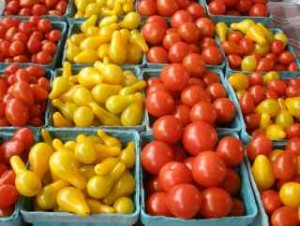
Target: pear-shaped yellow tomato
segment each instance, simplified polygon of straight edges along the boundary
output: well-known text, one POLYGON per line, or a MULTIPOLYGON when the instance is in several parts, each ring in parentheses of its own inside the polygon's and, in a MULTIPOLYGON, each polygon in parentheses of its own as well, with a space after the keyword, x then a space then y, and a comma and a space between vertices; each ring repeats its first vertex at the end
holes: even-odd
POLYGON ((236 91, 246 90, 249 86, 249 80, 248 76, 243 73, 235 73, 231 75, 228 80, 230 84, 234 89, 236 91))
POLYGON ((255 181, 257 185, 260 190, 265 190, 273 186, 275 179, 273 173, 272 165, 267 156, 263 155, 258 155, 255 159, 254 163, 252 167, 252 173, 255 181))
POLYGON ((289 183, 285 183, 281 188, 279 193, 280 199, 285 206, 287 206, 297 208, 300 206, 300 184, 295 182, 287 182, 289 183))

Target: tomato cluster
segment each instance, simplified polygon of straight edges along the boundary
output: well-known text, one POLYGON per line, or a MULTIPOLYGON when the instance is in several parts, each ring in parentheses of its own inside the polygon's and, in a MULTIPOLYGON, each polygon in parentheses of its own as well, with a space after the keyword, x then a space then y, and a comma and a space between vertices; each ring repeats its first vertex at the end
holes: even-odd
POLYGON ((22 21, 18 19, 10 18, 5 18, 0 21, 0 62, 13 63, 11 62, 25 63, 29 63, 50 64, 52 61, 57 49, 57 44, 61 37, 61 31, 54 29, 50 20, 46 19, 42 19, 38 17, 32 17, 28 20, 22 21))
POLYGON ((211 19, 206 17, 202 14, 192 14, 187 10, 180 10, 175 12, 171 18, 170 26, 169 28, 165 18, 158 16, 149 16, 142 29, 142 33, 147 43, 151 46, 147 54, 147 61, 150 63, 181 63, 186 55, 193 53, 201 54, 203 60, 206 64, 213 65, 220 65, 222 62, 222 55, 213 37, 214 35, 214 28, 215 26, 211 19))
POLYGON ((10 65, 4 72, 4 74, 0 76, 0 126, 23 126, 28 124, 35 126, 42 126, 44 121, 44 114, 46 109, 48 94, 50 88, 50 84, 48 78, 46 78, 46 70, 37 66, 30 66, 26 68, 20 68, 16 65, 10 65))
POLYGON ((49 15, 60 16, 64 15, 67 9, 68 4, 68 0, 5 0, 6 4, 5 10, 4 11, 4 15, 11 15, 32 16, 36 16, 49 15))
POLYGON ((17 155, 24 156, 26 161, 28 153, 27 153, 30 148, 34 143, 34 135, 30 129, 26 128, 22 128, 15 132, 13 136, 10 140, 7 140, 0 145, 0 217, 6 217, 11 215, 14 209, 14 205, 17 200, 19 195, 15 187, 15 174, 13 170, 9 169, 9 160, 13 155, 17 155))
POLYGON ((273 149, 271 140, 262 135, 258 135, 251 140, 247 146, 247 151, 249 158, 253 161, 252 170, 253 177, 261 193, 261 200, 266 212, 270 217, 271 226, 287 225, 292 226, 297 226, 300 222, 298 216, 298 209, 300 206, 300 179, 299 175, 300 151, 300 138, 299 136, 289 141, 286 146, 281 149, 281 147, 277 147, 277 149, 273 149))
POLYGON ((208 0, 208 9, 211 15, 220 15, 239 16, 243 16, 260 17, 264 17, 268 16, 267 1, 268 0, 208 0))
POLYGON ((142 164, 145 171, 152 175, 146 182, 147 201, 146 210, 150 215, 159 216, 169 216, 187 219, 196 217, 215 218, 229 216, 240 216, 244 214, 245 210, 243 202, 239 199, 239 195, 241 182, 240 176, 236 168, 242 161, 244 156, 242 143, 238 138, 231 136, 226 136, 219 140, 219 144, 216 132, 212 126, 204 122, 193 122, 187 127, 183 133, 183 146, 170 142, 166 142, 155 134, 154 135, 155 140, 147 144, 143 149, 141 155, 142 164), (197 153, 187 153, 191 147, 197 149, 199 145, 202 146, 197 153))

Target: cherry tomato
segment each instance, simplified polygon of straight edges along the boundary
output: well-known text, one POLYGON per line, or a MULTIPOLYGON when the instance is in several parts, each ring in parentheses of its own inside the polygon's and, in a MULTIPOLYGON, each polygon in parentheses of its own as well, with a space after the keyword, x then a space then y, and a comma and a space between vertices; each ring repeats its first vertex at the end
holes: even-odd
POLYGON ((57 30, 51 30, 48 34, 47 36, 48 40, 55 43, 59 42, 59 41, 61 37, 61 31, 57 30))
POLYGON ((281 54, 284 50, 285 48, 285 47, 282 41, 278 40, 274 40, 271 45, 271 49, 272 53, 276 54, 277 55, 281 54))
POLYGON ((218 65, 222 63, 222 56, 220 50, 216 47, 210 46, 208 47, 202 51, 202 57, 205 63, 207 64, 214 65, 218 65))
POLYGON ((180 36, 178 32, 170 32, 172 33, 168 33, 164 36, 163 43, 163 47, 168 50, 169 50, 174 43, 180 42, 181 38, 180 40, 180 36))
POLYGON ((52 42, 48 41, 44 43, 42 47, 42 51, 47 52, 51 55, 54 55, 56 53, 56 49, 57 49, 55 44, 52 42))
POLYGON ((11 99, 6 103, 5 114, 6 118, 11 125, 16 126, 24 126, 27 122, 29 118, 28 109, 26 105, 21 101, 16 99, 11 99))
POLYGON ((1 175, 0 180, 0 185, 8 184, 15 185, 15 180, 16 176, 13 170, 9 170, 5 172, 1 175))
POLYGON ((142 29, 142 33, 146 41, 151 45, 159 45, 161 44, 166 33, 166 28, 163 23, 157 22, 158 21, 154 21, 145 24, 142 29))
POLYGON ((155 22, 159 23, 160 25, 161 26, 165 29, 167 30, 168 29, 168 25, 164 17, 156 15, 152 16, 150 16, 146 19, 146 23, 150 23, 155 22))
POLYGON ((204 61, 202 59, 201 55, 194 53, 190 53, 192 54, 188 54, 183 60, 183 64, 184 66, 187 70, 191 76, 198 77, 202 77, 203 73, 205 72, 206 68, 204 61))
POLYGON ((261 86, 260 85, 257 85, 250 87, 249 91, 253 97, 254 99, 254 101, 256 105, 260 103, 260 102, 266 98, 266 93, 265 89, 261 86))
POLYGON ((263 155, 269 156, 272 150, 272 141, 264 135, 259 135, 251 139, 246 148, 248 155, 249 158, 252 162, 258 155, 262 154, 263 155))
POLYGON ((15 83, 13 87, 12 94, 14 97, 15 98, 21 101, 27 105, 32 105, 34 102, 34 97, 29 85, 27 82, 20 81, 20 82, 15 83))
POLYGON ((209 93, 203 88, 197 85, 190 85, 183 90, 181 94, 181 99, 182 103, 186 104, 187 106, 192 107, 197 103, 200 101, 202 101, 210 103, 211 101, 211 97, 209 93))
POLYGON ((9 207, 7 208, 2 208, 4 209, 0 208, 0 217, 8 217, 12 215, 14 210, 12 209, 14 208, 9 207))
POLYGON ((244 35, 239 31, 233 31, 229 33, 228 36, 228 41, 233 42, 237 43, 235 44, 240 44, 242 39, 244 38, 244 35))
POLYGON ((251 54, 254 48, 254 44, 252 40, 246 37, 245 37, 241 39, 239 43, 240 46, 242 51, 245 55, 250 54, 251 54))
POLYGON ((226 9, 225 5, 222 0, 214 0, 209 3, 208 8, 209 12, 214 15, 224 15, 226 11, 226 9))
POLYGON ((258 72, 265 71, 270 71, 274 70, 274 64, 273 60, 272 60, 269 58, 265 58, 267 57, 263 58, 259 61, 256 69, 258 72))
POLYGON ((183 65, 179 64, 170 64, 163 68, 160 75, 162 82, 166 85, 167 89, 168 89, 172 91, 180 91, 184 89, 188 83, 189 77, 188 71, 187 71, 183 65))
POLYGON ((220 188, 215 187, 211 187, 203 191, 204 201, 200 210, 201 215, 206 218, 217 218, 224 217, 228 215, 229 215, 233 205, 231 196, 224 190, 220 188))
MULTIPOLYGON (((209 187, 216 186, 220 184, 224 181, 226 174, 226 167, 224 161, 220 158, 219 158, 215 152, 209 151, 203 151, 197 155, 194 161, 192 169, 192 174, 195 181, 200 185, 204 187, 209 187)), ((206 149, 209 150, 211 149, 206 149)))
POLYGON ((188 7, 190 3, 190 0, 176 0, 176 1, 179 5, 181 9, 184 9, 188 7))
POLYGON ((191 3, 187 8, 187 11, 192 15, 193 19, 198 19, 196 18, 204 17, 205 15, 205 11, 203 7, 198 3, 194 2, 195 3, 191 3))
POLYGON ((171 0, 157 0, 157 8, 158 12, 161 16, 168 17, 172 16, 175 12, 179 10, 180 6, 177 1, 171 0))
POLYGON ((159 175, 159 182, 164 190, 165 191, 169 191, 176 185, 188 183, 192 183, 192 176, 190 171, 184 164, 180 162, 179 162, 174 161, 166 163, 160 170, 159 175))
POLYGON ((27 47, 28 51, 32 54, 37 53, 41 50, 42 46, 42 44, 40 40, 31 36, 28 41, 27 43, 27 47))
POLYGON ((180 41, 180 42, 173 43, 169 50, 169 54, 168 54, 170 62, 175 63, 181 63, 186 56, 190 53, 190 46, 185 42, 180 41))
POLYGON ((212 37, 214 36, 214 32, 215 26, 212 20, 206 17, 203 17, 198 19, 197 18, 196 23, 197 27, 200 29, 201 33, 204 37, 212 37))
POLYGON ((150 115, 157 117, 159 117, 166 114, 170 114, 173 112, 174 106, 174 100, 172 96, 168 92, 164 91, 159 91, 155 92, 149 93, 146 98, 146 108, 150 115))
POLYGON ((236 114, 236 109, 234 104, 230 99, 226 98, 218 98, 220 99, 216 99, 213 104, 215 109, 216 109, 217 115, 217 123, 224 124, 231 123, 234 118, 236 114))
POLYGON ((197 42, 200 38, 201 36, 201 32, 199 28, 198 28, 194 22, 186 22, 178 27, 178 31, 180 35, 181 39, 189 43, 193 43, 197 42))
POLYGON ((203 200, 203 196, 195 186, 190 184, 180 184, 182 185, 177 185, 175 186, 168 192, 167 197, 167 205, 171 213, 176 217, 187 219, 192 218, 197 215, 198 212, 201 207, 202 202, 203 200))
POLYGON ((191 121, 195 122, 198 121, 202 121, 212 125, 215 123, 217 115, 216 111, 211 103, 209 103, 202 101, 197 102, 192 108, 190 112, 190 117, 191 121))
POLYGON ((171 20, 171 25, 173 28, 177 28, 184 24, 184 23, 191 22, 192 22, 192 17, 190 13, 188 11, 184 10, 180 10, 176 12, 172 15, 171 20))
POLYGON ((155 192, 157 193, 153 193, 148 199, 147 202, 146 209, 148 213, 154 216, 171 216, 170 210, 168 209, 167 204, 167 196, 165 192, 155 192))
POLYGON ((148 194, 152 194, 156 192, 160 192, 163 191, 163 190, 160 184, 159 183, 158 177, 152 177, 148 180, 147 181, 145 187, 146 187, 146 191, 148 194))
POLYGON ((141 0, 143 1, 139 1, 138 6, 138 11, 141 15, 146 16, 151 16, 157 14, 157 11, 156 0, 141 0))
POLYGON ((240 99, 239 101, 242 113, 245 115, 248 115, 252 113, 253 111, 254 113, 255 106, 255 102, 253 96, 250 94, 252 93, 246 92, 240 99))
POLYGON ((191 171, 194 163, 195 157, 190 157, 186 159, 185 159, 184 163, 189 170, 191 171))
POLYGON ((247 13, 250 9, 252 5, 252 1, 250 0, 239 0, 237 3, 236 8, 239 12, 243 13, 247 13))
POLYGON ((266 212, 271 215, 272 213, 282 206, 282 203, 279 196, 278 192, 277 192, 273 190, 266 190, 262 192, 261 197, 262 203, 266 212))
POLYGON ((262 4, 258 3, 257 4, 253 4, 250 9, 249 12, 249 16, 258 17, 263 17, 267 16, 268 13, 266 4, 262 4))
POLYGON ((68 4, 66 1, 59 1, 57 5, 56 6, 56 10, 60 11, 63 15, 66 11, 68 4))
POLYGON ((32 15, 36 16, 40 16, 45 15, 49 12, 48 11, 46 7, 47 6, 45 6, 41 4, 34 4, 31 11, 32 13, 32 15))
POLYGON ((7 92, 8 87, 8 83, 4 79, 0 78, 0 99, 2 102, 3 98, 7 92))
POLYGON ((233 69, 237 69, 240 68, 242 60, 242 59, 239 55, 235 54, 231 54, 227 56, 227 59, 231 68, 233 69))
POLYGON ((181 138, 182 134, 182 129, 179 120, 174 117, 175 116, 170 115, 166 115, 159 118, 154 122, 153 127, 153 135, 155 139, 171 144, 177 143, 181 138))
POLYGON ((294 138, 293 138, 289 140, 288 140, 285 150, 289 152, 291 152, 297 155, 297 156, 300 155, 300 137, 296 137, 294 138))
POLYGON ((168 63, 168 53, 163 47, 157 46, 153 46, 155 47, 151 47, 147 53, 147 60, 151 63, 168 63))
POLYGON ((238 194, 240 190, 241 186, 241 181, 240 177, 237 172, 231 169, 227 168, 226 173, 225 179, 224 179, 223 183, 221 183, 220 187, 224 189, 226 191, 231 195, 233 196, 238 194))
POLYGON ((244 157, 244 151, 242 142, 237 138, 232 136, 226 136, 221 139, 218 144, 216 150, 217 155, 221 158, 228 167, 232 167, 240 165, 244 157))
POLYGON ((278 59, 280 63, 281 64, 285 66, 287 66, 293 62, 294 61, 294 57, 292 53, 288 51, 285 51, 279 55, 278 59))
POLYGON ((19 196, 19 194, 14 185, 9 184, 5 184, 0 186, 0 208, 7 208, 16 203, 19 196))
POLYGON ((268 87, 269 89, 274 91, 280 96, 281 96, 285 95, 287 86, 285 82, 282 80, 273 80, 268 83, 268 87))
POLYGON ((283 152, 285 153, 280 153, 277 157, 274 163, 273 162, 273 167, 274 177, 277 179, 289 181, 290 180, 296 175, 297 171, 297 162, 296 157, 293 153, 287 152, 283 152))
POLYGON ((290 139, 296 137, 300 137, 300 123, 295 123, 286 128, 287 139, 290 139))
POLYGON ((287 70, 289 71, 296 72, 298 69, 297 63, 296 62, 292 62, 291 65, 290 63, 287 70))
POLYGON ((41 51, 37 53, 36 58, 37 63, 44 64, 49 64, 51 63, 53 59, 51 55, 47 52, 43 51, 41 51))
POLYGON ((216 42, 213 38, 209 37, 204 37, 201 42, 200 47, 201 50, 204 50, 206 47, 211 46, 217 46, 216 42))
POLYGON ((209 85, 216 83, 220 83, 220 79, 219 75, 212 71, 208 71, 204 73, 203 78, 204 83, 208 86, 209 85))
POLYGON ((295 208, 284 206, 285 207, 281 207, 275 211, 273 213, 271 217, 271 222, 272 226, 297 226, 299 223, 297 211, 295 208))
POLYGON ((258 85, 262 86, 263 84, 263 77, 260 73, 256 72, 252 72, 249 76, 249 82, 250 86, 258 85))
POLYGON ((214 150, 215 147, 217 142, 218 138, 216 131, 211 125, 200 121, 196 122, 194 122, 190 124, 185 128, 182 141, 185 149, 188 152, 193 156, 197 156, 200 152, 208 150, 214 150))
POLYGON ((190 109, 187 105, 181 104, 180 105, 176 105, 174 113, 174 117, 178 120, 182 128, 183 128, 191 122, 189 121, 191 121, 189 116, 190 114, 190 109))
POLYGON ((232 205, 232 209, 230 215, 233 216, 243 216, 245 213, 245 207, 242 201, 238 200, 240 199, 233 198, 232 200, 233 204, 232 205))

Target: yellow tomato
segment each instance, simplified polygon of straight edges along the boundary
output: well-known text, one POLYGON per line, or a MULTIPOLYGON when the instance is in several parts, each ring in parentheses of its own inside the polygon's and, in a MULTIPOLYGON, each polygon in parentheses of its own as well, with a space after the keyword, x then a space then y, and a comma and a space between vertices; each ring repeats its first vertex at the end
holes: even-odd
POLYGON ((249 80, 248 76, 242 73, 235 73, 230 76, 228 80, 229 82, 236 91, 245 90, 249 87, 249 80))
POLYGON ((300 184, 295 182, 288 182, 281 187, 279 194, 281 202, 286 206, 297 208, 300 206, 300 184))

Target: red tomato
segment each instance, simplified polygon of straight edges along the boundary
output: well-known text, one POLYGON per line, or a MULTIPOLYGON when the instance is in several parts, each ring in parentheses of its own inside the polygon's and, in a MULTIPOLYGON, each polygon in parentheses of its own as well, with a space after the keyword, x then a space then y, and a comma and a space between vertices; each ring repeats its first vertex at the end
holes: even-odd
POLYGON ((251 139, 246 148, 248 156, 251 161, 254 161, 257 156, 261 154, 264 155, 269 156, 272 150, 272 141, 264 135, 259 135, 251 139))
POLYGON ((196 122, 194 122, 190 124, 185 128, 182 141, 185 149, 189 153, 194 156, 198 155, 200 152, 208 150, 214 150, 215 147, 217 142, 218 138, 216 131, 211 125, 200 121, 196 122))
POLYGON ((242 113, 245 115, 248 115, 252 113, 253 111, 254 113, 255 106, 255 102, 253 96, 250 94, 252 93, 246 92, 240 99, 239 101, 242 113))
POLYGON ((172 15, 171 20, 171 27, 176 28, 177 28, 184 24, 188 22, 192 22, 192 17, 189 13, 188 11, 184 10, 180 10, 176 12, 172 15))
POLYGON ((204 82, 207 86, 215 83, 220 83, 220 79, 219 75, 212 71, 209 71, 205 72, 205 73, 203 77, 203 80, 204 82))
POLYGON ((42 44, 40 40, 31 36, 28 41, 27 44, 27 50, 32 54, 37 53, 41 50, 42 46, 42 44))
POLYGON ((188 7, 190 3, 190 0, 176 0, 176 1, 179 5, 181 9, 184 9, 188 7))
POLYGON ((296 137, 300 137, 300 123, 295 123, 286 128, 286 131, 287 139, 290 139, 296 137))
POLYGON ((199 87, 201 86, 194 85, 190 85, 183 90, 181 94, 181 102, 186 105, 190 107, 192 107, 197 103, 201 101, 207 102, 210 103, 211 101, 211 97, 209 93, 203 88, 199 87))
POLYGON ((10 41, 12 41, 15 34, 17 34, 18 30, 16 27, 11 27, 6 31, 5 36, 5 40, 10 41))
POLYGON ((296 62, 292 62, 288 67, 288 69, 286 70, 294 72, 298 71, 298 67, 296 62))
POLYGON ((274 40, 271 45, 271 49, 272 53, 276 54, 277 55, 281 54, 284 50, 285 48, 285 47, 282 41, 278 40, 274 40))
POLYGON ((7 208, 16 203, 19 196, 19 194, 14 185, 6 184, 0 186, 0 208, 7 208))
POLYGON ((233 69, 237 69, 240 68, 242 60, 242 59, 239 55, 235 54, 231 54, 227 56, 227 59, 231 68, 233 69))
POLYGON ((45 69, 41 68, 43 67, 35 66, 30 66, 26 68, 26 70, 29 74, 30 76, 34 76, 38 78, 43 77, 45 77, 46 73, 45 69))
POLYGON ((273 213, 271 217, 271 222, 272 226, 297 226, 299 223, 298 215, 297 213, 297 209, 291 207, 283 206, 285 207, 281 207, 275 211, 273 213))
POLYGON ((234 104, 230 99, 226 98, 218 98, 220 99, 216 99, 213 104, 215 109, 216 109, 217 115, 217 123, 224 124, 225 124, 229 123, 233 121, 236 115, 236 109, 234 104))
POLYGON ((230 215, 233 216, 243 216, 245 213, 245 207, 243 203, 243 201, 242 203, 239 199, 233 198, 232 200, 233 204, 232 205, 232 209, 230 215))
POLYGON ((217 155, 221 158, 228 167, 232 167, 240 165, 244 157, 244 151, 242 142, 237 138, 232 136, 226 136, 221 139, 218 144, 216 150, 217 155))
POLYGON ((201 32, 194 22, 186 22, 178 27, 178 31, 180 35, 181 39, 189 43, 193 43, 197 42, 200 38, 201 36, 201 32))
POLYGON ((155 193, 154 193, 148 198, 146 207, 147 213, 148 213, 153 216, 171 216, 170 210, 168 209, 167 204, 167 196, 165 192, 157 192, 155 193))
POLYGON ((14 134, 12 139, 18 140, 22 141, 26 149, 30 148, 35 142, 34 135, 34 133, 28 128, 20 128, 22 129, 18 129, 14 134))
POLYGON ((9 1, 11 2, 7 2, 5 8, 5 12, 7 12, 12 15, 17 14, 18 14, 18 13, 21 8, 20 3, 17 1, 9 1))
POLYGON ((188 157, 190 158, 185 159, 184 163, 187 168, 191 171, 194 163, 195 157, 188 157))
POLYGON ((50 9, 55 7, 58 2, 58 0, 45 0, 45 5, 48 6, 46 7, 50 9))
POLYGON ((214 0, 209 3, 208 8, 209 12, 213 15, 224 15, 226 11, 226 8, 224 2, 221 0, 214 0))
POLYGON ((229 33, 228 36, 228 41, 233 42, 237 43, 235 44, 240 44, 241 40, 245 37, 244 36, 240 31, 233 31, 229 33))
POLYGON ((0 207, 0 217, 8 217, 12 215, 14 210, 13 209, 12 207, 7 207, 9 208, 5 208, 1 209, 0 207))
POLYGON ((173 112, 174 106, 174 100, 173 98, 168 92, 164 91, 156 91, 158 92, 153 92, 146 96, 146 108, 150 115, 157 117, 159 117, 163 115, 170 114, 173 112))
POLYGON ((203 191, 204 201, 200 210, 201 215, 206 218, 217 218, 224 217, 230 214, 230 212, 232 208, 232 199, 230 195, 224 190, 220 188, 214 187, 207 189, 203 191))
POLYGON ((183 64, 184 66, 187 70, 191 76, 198 77, 202 77, 203 73, 205 72, 206 68, 204 61, 202 59, 201 55, 194 53, 190 53, 192 54, 188 54, 183 60, 183 64))
POLYGON ((158 22, 156 21, 152 21, 154 22, 149 23, 151 22, 145 24, 142 29, 142 33, 146 41, 151 45, 159 45, 161 44, 166 33, 166 28, 163 23, 158 22))
POLYGON ((1 175, 5 173, 7 170, 8 172, 8 167, 4 164, 0 163, 0 178, 1 176, 1 175))
POLYGON ((43 51, 41 51, 37 53, 36 58, 37 63, 44 64, 49 64, 51 63, 53 59, 51 55, 47 52, 43 51))
POLYGON ((158 177, 151 177, 151 178, 147 180, 145 187, 146 191, 148 194, 152 194, 156 192, 160 192, 163 191, 163 190, 160 184, 159 183, 158 177))
POLYGON ((180 162, 173 161, 168 163, 167 163, 160 169, 159 176, 159 182, 164 190, 165 191, 169 191, 176 185, 188 183, 192 183, 192 176, 190 171, 184 164, 180 162))
POLYGON ((262 4, 258 3, 257 4, 253 4, 249 11, 249 16, 258 17, 266 17, 268 14, 268 12, 266 4, 262 4))
POLYGON ((239 0, 223 0, 224 3, 226 7, 232 7, 236 5, 238 1, 239 0))
POLYGON ((300 79, 298 78, 292 78, 288 80, 288 85, 291 86, 295 86, 299 88, 300 88, 300 79))
POLYGON ((176 105, 174 113, 174 117, 178 120, 182 128, 183 128, 191 122, 189 121, 191 121, 189 116, 190 114, 190 108, 187 106, 183 104, 179 104, 181 105, 176 105))
POLYGON ((171 64, 166 66, 161 70, 160 77, 162 81, 169 90, 174 91, 180 91, 184 89, 187 86, 189 78, 189 75, 187 71, 183 65, 179 64, 171 64))
POLYGON ((192 76, 189 80, 189 85, 197 85, 203 88, 205 87, 205 85, 202 79, 193 77, 192 76))
POLYGON ((211 46, 209 47, 208 47, 202 51, 202 57, 205 63, 207 64, 214 65, 218 65, 222 63, 222 56, 220 50, 216 47, 211 46))
POLYGON ((161 16, 168 17, 172 16, 175 12, 179 10, 180 6, 177 1, 171 0, 157 0, 157 8, 158 12, 161 16))
POLYGON ((263 58, 259 61, 259 62, 256 70, 259 72, 264 71, 270 71, 274 70, 274 61, 269 58, 265 58, 267 57, 263 58))
POLYGON ((167 30, 168 29, 168 25, 164 17, 156 15, 152 16, 150 16, 146 19, 146 23, 150 23, 155 22, 159 23, 160 25, 161 26, 165 29, 167 30))
POLYGON ((300 137, 296 137, 294 138, 293 138, 289 140, 288 140, 285 150, 289 152, 291 152, 297 155, 297 156, 300 155, 300 137))
POLYGON ((202 17, 202 18, 197 19, 196 24, 199 29, 200 29, 201 33, 204 37, 213 37, 214 35, 214 31, 215 27, 214 22, 210 19, 206 17, 202 17))
POLYGON ((40 16, 45 15, 48 13, 48 9, 46 8, 47 7, 41 4, 34 4, 31 10, 32 14, 32 15, 36 16, 40 16))
POLYGON ((209 103, 202 101, 197 102, 192 108, 190 112, 190 117, 191 121, 195 122, 198 121, 202 121, 212 125, 215 123, 217 115, 216 111, 211 103, 209 103))
POLYGON ((251 87, 250 87, 249 91, 253 97, 254 99, 255 105, 259 104, 260 102, 266 98, 266 93, 265 89, 261 86, 260 85, 256 85, 251 87))
POLYGON ((47 52, 51 55, 54 55, 56 53, 56 49, 57 49, 55 44, 53 42, 47 41, 43 44, 42 49, 42 51, 47 52))
POLYGON ((227 92, 223 85, 219 83, 212 83, 214 84, 210 84, 207 88, 208 92, 210 93, 214 100, 220 98, 226 97, 227 96, 227 92))
POLYGON ((157 46, 153 46, 155 47, 151 47, 147 53, 147 60, 151 63, 168 63, 168 53, 163 47, 157 46))
POLYGON ((51 30, 48 34, 47 36, 48 40, 55 43, 59 42, 59 41, 61 37, 61 31, 57 30, 51 30))
POLYGON ((15 180, 16 176, 13 170, 9 170, 7 171, 1 175, 0 180, 0 185, 8 184, 15 185, 15 180))
POLYGON ((149 16, 156 15, 157 13, 157 11, 156 0, 141 0, 143 1, 139 1, 138 6, 138 11, 141 15, 145 16, 149 16))
POLYGON ((178 32, 170 32, 172 33, 168 33, 164 36, 163 43, 163 47, 168 50, 169 50, 174 43, 180 42, 181 38, 180 40, 180 36, 178 32))
POLYGON ((63 0, 59 1, 59 2, 56 6, 56 10, 60 11, 62 15, 63 14, 66 12, 66 11, 68 4, 66 1, 61 1, 63 0))
POLYGON ((237 172, 227 167, 226 174, 225 178, 223 182, 220 186, 222 188, 226 191, 231 195, 233 196, 238 194, 240 190, 241 186, 241 181, 240 177, 237 172))
POLYGON ((249 76, 249 82, 250 86, 258 85, 261 86, 263 85, 263 78, 262 74, 261 74, 257 72, 252 72, 249 76))
POLYGON ((239 0, 237 3, 236 8, 239 12, 244 13, 248 13, 252 5, 252 1, 250 0, 239 0))
POLYGON ((243 54, 248 55, 246 54, 251 54, 253 52, 254 46, 254 42, 250 39, 246 37, 244 37, 244 39, 243 37, 239 43, 240 46, 243 53, 243 54))
POLYGON ((26 16, 31 16, 31 9, 29 8, 23 8, 19 11, 19 15, 26 16))
POLYGON ((292 53, 288 51, 285 51, 279 55, 278 59, 280 63, 281 64, 285 66, 287 66, 292 63, 293 63, 294 59, 294 57, 292 53))
POLYGON ((16 83, 15 83, 13 87, 12 94, 14 97, 15 98, 21 101, 27 105, 32 105, 34 103, 34 99, 33 94, 28 83, 26 82, 21 81, 16 83))
POLYGON ((156 84, 155 84, 149 87, 146 91, 146 95, 149 96, 150 94, 151 93, 159 91, 169 92, 165 86, 164 84, 160 83, 156 84))
POLYGON ((261 197, 262 203, 266 212, 271 215, 272 213, 282 206, 282 205, 278 192, 277 192, 273 190, 264 190, 266 191, 262 191, 261 197))
POLYGON ((182 184, 174 187, 168 192, 167 197, 167 205, 171 213, 176 217, 187 219, 192 218, 197 215, 201 206, 203 200, 203 196, 195 186, 190 184, 182 184))
POLYGON ((179 120, 174 117, 175 116, 169 115, 164 115, 166 116, 162 116, 155 121, 153 125, 153 135, 156 140, 158 140, 171 144, 177 143, 181 138, 182 134, 182 129, 179 120))
POLYGON ((5 114, 6 118, 11 125, 16 126, 24 126, 27 122, 29 118, 28 109, 26 105, 24 105, 22 101, 15 99, 11 99, 6 103, 5 114))
POLYGON ((153 141, 149 143, 143 148, 143 149, 141 153, 141 160, 143 167, 146 171, 151 173, 154 174, 158 174, 161 167, 165 165, 167 163, 174 160, 174 155, 172 150, 166 143, 159 141, 153 141))
POLYGON ((190 49, 190 53, 194 53, 199 54, 200 52, 200 51, 199 47, 195 44, 191 44, 189 45, 190 49))
MULTIPOLYGON (((193 167, 192 170, 192 174, 195 181, 200 185, 204 187, 209 187, 216 186, 220 184, 224 181, 226 174, 226 168, 225 164, 222 159, 218 157, 216 153, 212 151, 203 151, 197 155, 194 161, 193 167)), ((207 149, 205 150, 209 150, 211 149, 207 149)))
POLYGON ((200 49, 203 50, 208 47, 211 46, 217 46, 215 39, 214 39, 210 37, 204 37, 201 42, 200 45, 200 49))
POLYGON ((190 46, 185 42, 180 41, 180 42, 173 43, 169 50, 169 54, 168 54, 170 62, 175 63, 181 63, 186 56, 190 53, 190 46))
POLYGON ((192 15, 193 19, 198 19, 196 18, 204 17, 205 15, 205 11, 203 7, 198 3, 194 2, 195 3, 191 3, 187 8, 187 11, 192 15))
POLYGON ((287 85, 286 84, 283 80, 273 80, 268 83, 268 87, 269 89, 274 91, 280 96, 284 96, 286 92, 287 85))

